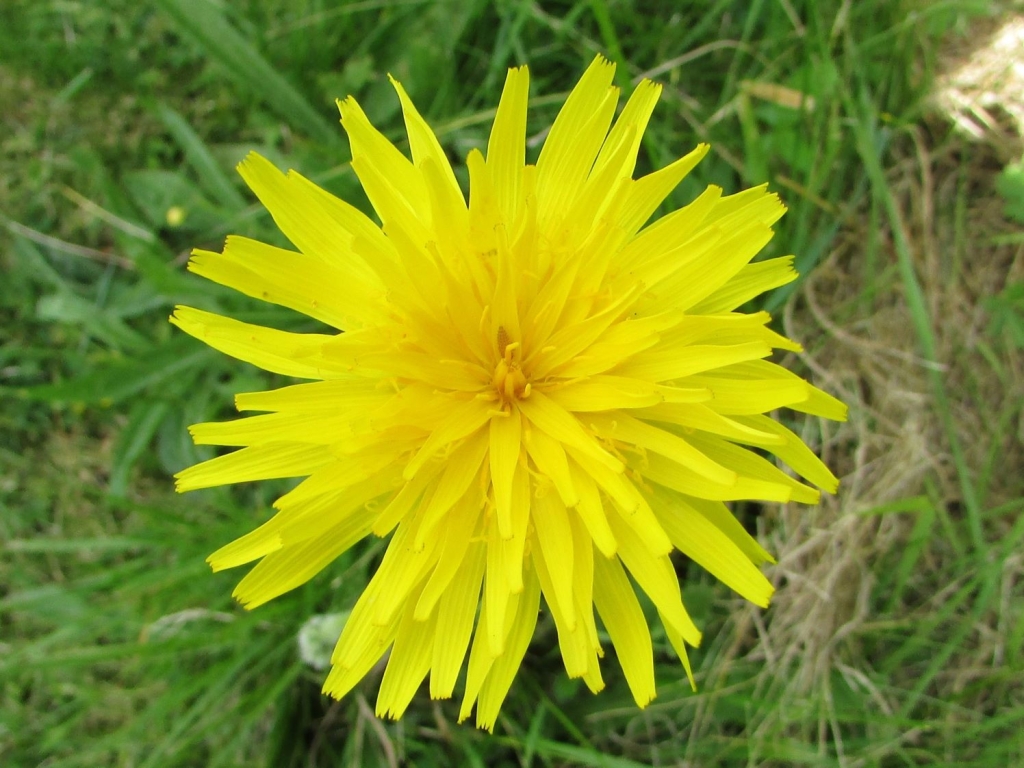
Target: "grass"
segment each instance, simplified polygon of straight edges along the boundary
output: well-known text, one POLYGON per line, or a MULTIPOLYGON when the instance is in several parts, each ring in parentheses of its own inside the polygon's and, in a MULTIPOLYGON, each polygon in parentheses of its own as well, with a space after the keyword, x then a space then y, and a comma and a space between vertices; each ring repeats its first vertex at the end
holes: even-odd
POLYGON ((968 0, 921 3, 718 0, 693 6, 605 0, 560 3, 367 0, 342 5, 274 0, 77 4, 10 0, 0 27, 0 270, 0 759, 8 766, 594 765, 1005 766, 1024 762, 1024 624, 1022 370, 1020 241, 994 182, 1005 161, 994 150, 956 136, 928 98, 945 49, 963 45, 997 8, 968 0), (402 722, 382 723, 372 716, 373 677, 340 703, 319 696, 323 674, 301 661, 295 639, 307 618, 350 608, 377 551, 371 543, 348 554, 311 583, 250 614, 231 604, 235 574, 209 574, 204 556, 268 515, 274 484, 174 496, 168 476, 206 454, 189 443, 185 426, 226 414, 233 393, 282 382, 206 350, 168 327, 168 309, 182 302, 285 328, 306 328, 296 318, 185 275, 183 257, 193 246, 217 247, 229 231, 280 243, 280 236, 230 168, 251 148, 304 173, 364 208, 332 101, 352 92, 389 136, 401 137, 398 106, 383 73, 400 78, 455 158, 484 143, 506 66, 529 62, 534 81, 530 133, 536 140, 584 65, 599 51, 619 62, 623 88, 650 71, 666 85, 637 172, 662 165, 706 139, 715 150, 670 200, 676 206, 710 182, 731 190, 770 180, 791 206, 768 252, 795 254, 804 279, 763 302, 810 352, 793 363, 853 406, 851 422, 837 429, 809 419, 795 424, 844 478, 840 496, 813 510, 749 506, 743 517, 779 557, 770 575, 781 589, 768 612, 746 607, 694 567, 681 563, 686 599, 707 640, 693 656, 700 692, 691 694, 661 637, 655 637, 660 697, 642 713, 634 708, 622 678, 607 664, 608 689, 596 698, 563 675, 550 624, 542 623, 492 738, 455 723, 456 708, 420 695, 402 722))

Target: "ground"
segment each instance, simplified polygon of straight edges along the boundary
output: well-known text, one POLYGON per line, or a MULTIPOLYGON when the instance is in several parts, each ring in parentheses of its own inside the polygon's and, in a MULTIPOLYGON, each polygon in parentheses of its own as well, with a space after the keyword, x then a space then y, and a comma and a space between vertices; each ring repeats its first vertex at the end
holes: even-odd
POLYGON ((1020 4, 951 0, 947 2, 716 2, 704 10, 625 0, 550 3, 385 1, 344 4, 258 0, 228 5, 180 0, 94 4, 11 0, 0 14, 0 433, 0 759, 8 766, 644 765, 1005 766, 1024 763, 1024 274, 1020 4), (851 420, 838 427, 813 418, 793 423, 842 478, 840 493, 816 507, 748 505, 738 512, 779 562, 765 570, 779 589, 768 611, 745 605, 689 563, 678 563, 686 600, 706 635, 693 657, 699 692, 693 694, 657 636, 659 697, 641 713, 609 664, 608 689, 597 698, 564 676, 550 623, 542 622, 492 738, 455 723, 458 703, 430 701, 424 690, 397 725, 373 717, 374 675, 341 703, 319 696, 323 673, 295 640, 308 618, 349 609, 381 547, 371 542, 301 589, 249 614, 230 602, 233 573, 210 575, 204 556, 267 516, 273 485, 175 497, 169 475, 198 458, 184 426, 228 413, 233 392, 263 387, 270 378, 205 351, 165 323, 170 307, 181 301, 299 330, 296 320, 186 277, 183 258, 194 245, 217 248, 228 231, 273 239, 273 225, 233 175, 232 166, 252 148, 359 202, 333 100, 353 92, 390 136, 400 137, 400 119, 384 73, 400 78, 456 158, 484 141, 506 66, 531 64, 534 148, 567 89, 598 50, 620 63, 620 86, 650 75, 666 85, 645 144, 641 170, 658 167, 706 139, 713 153, 672 199, 679 205, 709 182, 734 190, 768 180, 789 205, 768 254, 794 253, 804 279, 765 298, 777 327, 806 346, 786 364, 851 405, 851 420))

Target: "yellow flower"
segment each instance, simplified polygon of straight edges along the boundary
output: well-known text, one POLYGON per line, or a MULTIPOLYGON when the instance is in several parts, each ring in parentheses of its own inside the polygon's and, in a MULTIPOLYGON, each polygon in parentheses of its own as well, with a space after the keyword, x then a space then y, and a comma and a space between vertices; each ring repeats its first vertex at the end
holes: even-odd
POLYGON ((304 583, 365 536, 391 536, 387 552, 344 626, 323 691, 340 699, 391 649, 376 705, 379 714, 399 718, 429 672, 431 697, 449 698, 469 653, 462 720, 477 706, 477 725, 491 730, 535 629, 542 598, 554 621, 565 670, 595 691, 602 689, 600 617, 637 704, 642 707, 655 697, 652 642, 633 582, 649 596, 692 683, 684 644, 698 645, 701 635, 684 608, 670 554, 676 548, 751 602, 766 607, 773 588, 756 566, 772 559, 729 512, 722 501, 744 499, 815 503, 820 496, 759 455, 768 450, 809 481, 832 493, 838 481, 795 434, 764 414, 780 407, 843 420, 846 406, 766 359, 774 349, 799 350, 800 346, 768 329, 769 315, 734 312, 745 301, 795 278, 791 257, 748 263, 768 241, 785 207, 762 186, 726 197, 714 185, 685 207, 643 227, 669 193, 708 151, 706 144, 656 173, 632 179, 642 135, 661 89, 651 81, 640 83, 615 121, 618 89, 611 85, 615 66, 598 56, 568 97, 534 165, 525 164, 528 69, 510 69, 485 153, 469 152, 469 205, 440 144, 397 81, 413 161, 375 129, 352 97, 339 104, 358 176, 383 227, 293 171, 285 175, 255 153, 244 160, 239 171, 298 251, 288 251, 241 237, 229 237, 222 254, 196 250, 189 267, 199 275, 316 318, 340 332, 295 335, 180 306, 171 321, 216 349, 264 369, 313 382, 236 396, 237 409, 267 414, 191 427, 195 442, 241 448, 179 473, 179 491, 272 478, 307 477, 275 503, 276 517, 208 558, 215 571, 260 559, 233 594, 250 609, 304 583))

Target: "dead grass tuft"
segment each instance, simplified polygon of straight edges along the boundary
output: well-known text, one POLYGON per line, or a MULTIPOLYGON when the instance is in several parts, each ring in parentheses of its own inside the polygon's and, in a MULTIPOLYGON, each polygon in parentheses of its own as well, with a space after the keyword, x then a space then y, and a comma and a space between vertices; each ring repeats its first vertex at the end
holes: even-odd
MULTIPOLYGON (((803 425, 804 436, 842 477, 840 493, 813 509, 783 506, 768 538, 779 562, 774 572, 780 588, 764 626, 753 620, 738 623, 747 638, 734 647, 752 647, 751 656, 764 660, 762 695, 795 703, 767 708, 767 718, 780 719, 809 697, 822 705, 818 739, 843 760, 843 743, 831 696, 839 675, 885 718, 897 711, 914 678, 897 676, 884 692, 871 684, 875 663, 864 639, 883 625, 907 627, 938 612, 964 574, 953 533, 965 530, 962 494, 941 419, 900 281, 891 233, 885 225, 870 232, 868 211, 855 217, 828 260, 811 275, 784 314, 785 331, 812 351, 803 358, 814 382, 841 397, 851 406, 850 422, 838 426, 809 419, 803 425), (901 594, 879 594, 893 583, 892 570, 914 541, 916 513, 872 513, 883 505, 920 496, 939 516, 901 594), (865 243, 876 243, 875 270, 868 275, 865 243)), ((1024 133, 1024 19, 1013 19, 1008 29, 993 35, 1020 35, 1012 62, 999 43, 967 58, 966 68, 945 79, 940 99, 960 98, 951 118, 958 127, 984 125, 985 130, 936 139, 912 131, 888 177, 905 223, 938 345, 938 358, 952 405, 952 419, 985 510, 1024 497, 1024 351, 989 335, 985 300, 1024 278, 1024 245, 998 244, 1012 228, 993 184, 1010 145, 989 97, 1016 82, 1014 97, 999 103, 1014 120, 1013 142, 1024 133), (981 71, 989 78, 968 88, 968 73, 981 71)), ((962 700, 965 688, 1004 665, 1012 626, 1024 619, 1024 560, 1017 554, 1004 561, 998 606, 983 613, 926 692, 940 700, 962 700)), ((986 519, 986 538, 995 549, 1021 512, 1015 508, 986 519)), ((974 702, 979 713, 994 705, 982 685, 974 702)), ((770 733, 787 723, 764 722, 755 731, 770 733)), ((889 746, 893 749, 921 734, 903 734, 889 746)), ((1017 680, 1015 698, 1024 697, 1024 682, 1017 680)))
POLYGON ((1024 135, 1024 59, 1020 53, 1024 45, 1024 15, 1011 15, 991 18, 987 24, 978 24, 972 35, 952 44, 947 53, 945 70, 939 79, 935 93, 935 102, 965 137, 986 143, 1007 154, 1005 160, 1019 156, 1024 135))

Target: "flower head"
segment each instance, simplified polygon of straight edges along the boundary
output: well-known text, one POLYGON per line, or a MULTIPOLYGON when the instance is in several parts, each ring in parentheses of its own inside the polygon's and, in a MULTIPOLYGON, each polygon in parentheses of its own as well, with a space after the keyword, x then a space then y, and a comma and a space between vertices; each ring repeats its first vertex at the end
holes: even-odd
POLYGON ((795 278, 791 256, 751 264, 785 207, 762 186, 725 197, 714 185, 685 207, 644 226, 665 198, 708 151, 706 144, 659 171, 632 179, 642 134, 660 93, 658 84, 641 82, 618 116, 612 64, 598 56, 569 96, 533 165, 525 164, 528 69, 510 69, 485 153, 469 152, 469 203, 439 143, 398 82, 412 161, 373 127, 353 98, 339 104, 356 171, 382 226, 292 171, 286 175, 253 153, 239 170, 297 251, 230 236, 222 253, 195 251, 190 270, 252 296, 297 310, 338 330, 295 335, 179 306, 171 322, 215 348, 273 372, 312 381, 275 390, 237 395, 237 408, 265 414, 191 427, 195 442, 241 448, 179 473, 178 490, 273 478, 306 477, 277 501, 273 519, 209 557, 215 571, 259 560, 233 594, 250 609, 306 582, 352 545, 371 535, 391 537, 386 553, 342 630, 324 691, 341 698, 391 649, 376 705, 379 713, 399 718, 429 672, 431 697, 451 697, 468 652, 462 719, 477 705, 477 724, 490 730, 531 640, 542 600, 554 621, 567 674, 602 689, 600 617, 638 706, 655 698, 652 643, 633 582, 648 595, 692 683, 685 647, 702 637, 683 605, 670 554, 677 548, 751 602, 766 606, 773 588, 757 567, 771 558, 722 504, 736 498, 815 503, 820 495, 761 456, 768 450, 807 480, 831 493, 838 481, 794 433, 764 414, 781 406, 840 420, 844 405, 768 360, 773 348, 798 351, 800 346, 767 328, 768 314, 735 312, 747 300, 795 278))

